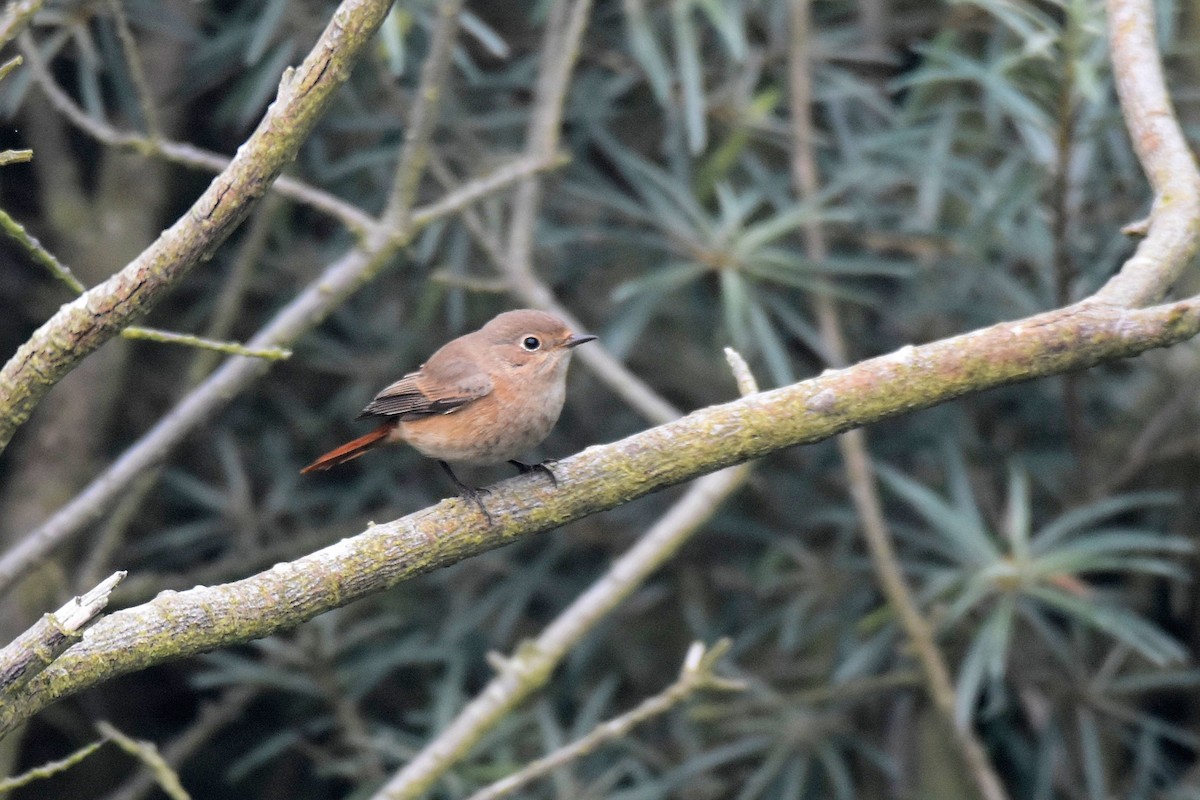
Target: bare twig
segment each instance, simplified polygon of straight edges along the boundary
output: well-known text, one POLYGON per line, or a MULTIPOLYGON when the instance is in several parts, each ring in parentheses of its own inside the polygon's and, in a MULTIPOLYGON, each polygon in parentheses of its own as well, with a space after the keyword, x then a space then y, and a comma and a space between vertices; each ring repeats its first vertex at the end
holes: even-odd
MULTIPOLYGON (((245 296, 257 267, 261 264, 269 243, 272 223, 281 204, 281 195, 273 194, 265 198, 256 210, 247 225, 247 230, 232 261, 226 278, 213 304, 213 308, 203 334, 206 338, 219 340, 229 338, 244 308, 245 296)), ((211 351, 203 351, 196 354, 188 368, 187 390, 194 388, 219 362, 220 355, 211 351)), ((187 392, 181 391, 179 397, 187 392)))
POLYGON ((190 796, 183 787, 176 772, 162 756, 152 742, 134 739, 128 736, 106 721, 97 722, 96 727, 103 736, 140 761, 148 768, 156 785, 172 800, 189 800, 190 796))
POLYGON ((77 294, 83 294, 87 289, 66 265, 51 253, 17 221, 0 208, 0 229, 21 247, 34 262, 45 268, 56 278, 77 294))
POLYGON ((18 55, 11 58, 0 65, 0 80, 6 78, 11 71, 22 64, 24 60, 22 56, 18 55))
POLYGON ((1120 230, 1122 234, 1129 236, 1143 237, 1147 235, 1150 227, 1151 219, 1148 217, 1123 225, 1120 230))
POLYGON ((257 348, 248 347, 234 342, 218 341, 195 335, 179 333, 137 326, 131 326, 121 332, 122 337, 131 340, 141 340, 172 344, 182 345, 224 354, 264 359, 272 361, 285 360, 291 357, 293 351, 279 347, 257 348))
POLYGON ((117 33, 130 76, 137 94, 148 138, 154 142, 163 139, 154 97, 146 77, 138 50, 136 41, 131 29, 121 0, 108 0, 108 5, 117 33))
MULTIPOLYGON (((228 690, 217 700, 202 706, 195 722, 183 733, 164 746, 161 753, 162 760, 173 772, 219 730, 235 720, 244 712, 245 708, 261 691, 257 686, 238 686, 228 690)), ((157 775, 150 765, 146 765, 122 786, 104 798, 104 800, 140 800, 158 785, 157 775)))
POLYGON ((424 227, 434 220, 464 211, 469 206, 486 196, 522 180, 528 176, 556 168, 566 163, 567 155, 556 152, 523 155, 459 187, 447 186, 448 194, 442 198, 414 211, 411 217, 411 223, 414 228, 424 227))
POLYGON ((740 394, 744 397, 759 392, 759 387, 756 380, 743 356, 731 347, 725 347, 724 353, 734 377, 740 394))
MULTIPOLYGON (((469 207, 463 209, 460 216, 475 242, 486 255, 499 275, 496 281, 508 291, 510 279, 505 275, 503 267, 505 260, 503 242, 489 230, 475 208, 469 207)), ((449 167, 436 151, 431 151, 430 172, 446 191, 454 192, 459 184, 449 167)))
MULTIPOLYGON (((541 64, 536 85, 535 102, 526 130, 526 154, 548 156, 557 151, 563 108, 591 7, 591 0, 564 0, 554 4, 548 18, 541 48, 541 64)), ((540 207, 540 180, 536 177, 530 177, 517 184, 508 239, 507 270, 529 282, 537 283, 532 262, 534 230, 540 207)))
MULTIPOLYGON (((214 352, 274 360, 284 360, 291 356, 291 350, 276 347, 254 349, 232 342, 216 341, 210 338, 136 326, 130 326, 121 331, 122 338, 134 340, 144 340, 183 345, 214 352)), ((0 228, 21 246, 33 260, 43 266, 77 294, 83 294, 86 290, 69 268, 63 264, 21 225, 0 208, 0 228)))
POLYGON ((987 800, 1004 800, 1009 796, 982 743, 971 727, 958 725, 955 720, 955 689, 948 664, 937 643, 932 627, 922 614, 904 574, 883 510, 863 430, 854 430, 840 437, 839 443, 853 500, 881 587, 915 653, 921 667, 926 691, 958 747, 981 797, 987 800))
MULTIPOLYGON (((217 341, 210 338, 153 329, 137 326, 131 326, 121 331, 122 338, 134 340, 144 340, 183 345, 221 353, 274 360, 282 360, 290 357, 292 351, 281 348, 251 349, 237 343, 217 341)), ((25 249, 32 259, 43 266, 78 295, 87 291, 67 266, 63 264, 20 225, 0 208, 0 228, 25 249)))
POLYGON ((82 747, 63 759, 44 764, 19 775, 11 777, 0 778, 0 794, 5 794, 26 786, 37 780, 42 780, 60 773, 78 764, 106 743, 107 739, 103 738, 82 747))
POLYGON ((413 107, 409 115, 406 134, 391 192, 381 219, 381 224, 398 231, 405 231, 409 226, 409 218, 429 157, 430 141, 435 129, 441 97, 445 92, 453 50, 457 36, 463 0, 445 0, 435 6, 440 19, 435 29, 429 53, 424 62, 413 107))
POLYGON ((25 163, 31 161, 33 157, 33 151, 30 149, 21 149, 19 150, 8 150, 0 151, 0 167, 7 166, 19 163, 25 163))
MULTIPOLYGON (((488 507, 497 523, 486 528, 475 507, 456 498, 396 521, 369 527, 364 533, 235 583, 161 594, 144 605, 115 612, 98 621, 84 638, 0 707, 0 735, 58 698, 152 664, 272 634, 414 576, 722 468, 790 446, 818 441, 848 429, 907 414, 970 393, 1110 361, 1184 341, 1200 333, 1200 297, 1145 309, 1124 309, 1102 304, 1080 304, 885 355, 796 384, 697 411, 687 417, 558 462, 559 488, 516 478, 491 487, 488 507)), ((202 386, 216 392, 235 374, 227 364, 202 386)), ((259 365, 258 360, 238 359, 229 363, 259 365)))
POLYGON ((1148 233, 1119 272, 1093 296, 1095 301, 1136 308, 1164 297, 1200 247, 1200 173, 1177 120, 1165 83, 1154 24, 1155 10, 1151 0, 1107 0, 1108 28, 1114 75, 1122 113, 1135 150, 1155 194, 1148 233))
POLYGON ((112 591, 125 576, 126 572, 117 572, 86 593, 73 599, 56 611, 45 615, 29 629, 0 651, 0 698, 16 691, 48 666, 72 644, 79 640, 84 629, 93 622, 107 606, 112 591))
POLYGON ((469 796, 467 800, 497 800, 562 766, 594 751, 604 744, 622 738, 635 727, 666 712, 697 691, 705 689, 738 690, 744 688, 742 684, 720 678, 713 673, 716 662, 728 649, 730 640, 722 640, 707 653, 700 642, 693 643, 676 682, 660 693, 645 700, 632 710, 599 725, 587 735, 529 764, 517 772, 469 796))

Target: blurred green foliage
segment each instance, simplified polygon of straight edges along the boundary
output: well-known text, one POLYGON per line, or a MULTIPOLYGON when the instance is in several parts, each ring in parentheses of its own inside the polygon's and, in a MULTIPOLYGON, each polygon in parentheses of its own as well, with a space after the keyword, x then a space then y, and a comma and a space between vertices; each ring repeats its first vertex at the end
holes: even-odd
MULTIPOLYGON (((539 275, 609 348, 672 402, 688 410, 735 396, 720 348, 733 343, 768 386, 821 371, 826 351, 810 312, 816 291, 834 297, 855 359, 1063 304, 1094 291, 1132 249, 1119 226, 1146 215, 1148 194, 1124 133, 1109 73, 1099 0, 815 3, 812 49, 820 196, 799 201, 792 186, 787 72, 789 9, 783 0, 624 0, 595 7, 564 112, 569 165, 547 176, 535 254, 539 275), (803 225, 823 224, 832 254, 818 264, 805 255, 803 225), (887 25, 868 25, 871 8, 885 12, 887 25)), ((956 677, 959 722, 976 728, 1014 798, 1198 798, 1197 594, 1188 580, 1199 499, 1197 428, 1195 347, 977 396, 878 427, 871 439, 901 559, 956 677)), ((507 718, 439 786, 436 797, 458 797, 579 736, 671 682, 690 640, 733 639, 727 671, 750 684, 739 696, 704 695, 523 791, 528 798, 955 798, 971 792, 950 741, 935 729, 912 654, 875 585, 834 448, 826 444, 771 457, 682 553, 577 647, 537 699, 507 718)), ((671 491, 421 578, 269 640, 133 675, 55 707, 27 729, 20 764, 40 764, 90 740, 89 719, 107 717, 132 736, 164 742, 188 727, 204 701, 238 686, 255 690, 242 713, 190 756, 180 774, 195 797, 361 798, 435 735, 490 677, 486 651, 511 652, 584 590, 678 495, 671 491)), ((64 558, 68 587, 110 567, 132 571, 123 602, 138 602, 161 590, 232 579, 419 508, 450 492, 437 468, 402 448, 378 453, 324 476, 300 478, 297 467, 356 431, 351 421, 370 395, 450 338, 514 303, 468 223, 457 217, 426 229, 402 258, 298 345, 296 353, 173 455, 156 487, 64 558)), ((272 99, 281 69, 301 58, 335 7, 325 0, 197 3, 125 1, 149 76, 170 76, 159 110, 171 137, 232 154, 272 99)), ((381 210, 435 16, 432 2, 401 3, 301 154, 292 174, 371 212, 381 210)), ((463 181, 521 150, 548 4, 487 3, 466 12, 434 144, 438 159, 463 181)), ((243 340, 350 244, 352 236, 315 210, 288 201, 269 203, 147 323, 202 335, 223 307, 237 310, 225 335, 243 340)), ((172 166, 157 207, 105 189, 107 170, 138 170, 48 113, 26 70, 0 84, 0 107, 13 121, 0 146, 33 146, 36 158, 75 172, 87 202, 169 224, 205 178, 172 166)), ((34 32, 60 83, 93 118, 140 131, 144 115, 106 3, 60 2, 43 11, 34 32)), ((124 372, 103 376, 120 400, 99 411, 98 465, 120 452, 188 390, 195 353, 137 342, 124 372)), ((544 451, 555 456, 630 433, 646 423, 577 366, 566 411, 544 451)), ((67 295, 16 252, 5 252, 0 289, 9 352, 67 295)), ((13 165, 0 173, 0 200, 56 253, 63 242, 54 172, 13 165)), ((1200 81, 1200 11, 1167 1, 1156 6, 1174 87, 1200 81)), ((128 776, 130 762, 109 752, 14 797, 98 797, 128 776)), ((482 230, 503 238, 507 194, 475 207, 482 230)), ((1181 90, 1176 103, 1188 131, 1200 120, 1196 93, 1181 90)), ((430 178, 421 198, 441 196, 430 178)))

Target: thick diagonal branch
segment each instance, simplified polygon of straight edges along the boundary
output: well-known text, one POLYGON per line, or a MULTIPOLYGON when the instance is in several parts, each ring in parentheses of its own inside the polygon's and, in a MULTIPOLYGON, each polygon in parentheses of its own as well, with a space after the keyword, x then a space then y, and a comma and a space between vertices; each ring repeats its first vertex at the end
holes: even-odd
POLYGON ((412 577, 699 476, 791 446, 819 441, 854 427, 910 413, 972 392, 1091 366, 1187 340, 1200 332, 1200 298, 1141 310, 1128 310, 1101 304, 1082 304, 885 355, 790 386, 709 408, 608 445, 593 447, 557 465, 560 489, 518 478, 495 486, 488 507, 498 524, 487 526, 473 506, 456 499, 370 529, 317 552, 234 583, 160 595, 149 603, 114 613, 94 625, 80 642, 20 691, 0 699, 0 735, 7 732, 56 699, 147 666, 276 633, 412 577))

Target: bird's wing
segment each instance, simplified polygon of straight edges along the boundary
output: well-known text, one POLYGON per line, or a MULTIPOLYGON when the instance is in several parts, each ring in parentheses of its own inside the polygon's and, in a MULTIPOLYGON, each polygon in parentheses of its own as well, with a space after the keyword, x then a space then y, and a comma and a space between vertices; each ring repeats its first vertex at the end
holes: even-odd
POLYGON ((359 418, 377 416, 398 417, 403 421, 432 415, 450 413, 492 392, 493 384, 486 372, 464 353, 452 351, 443 348, 422 367, 383 389, 363 410, 359 418))

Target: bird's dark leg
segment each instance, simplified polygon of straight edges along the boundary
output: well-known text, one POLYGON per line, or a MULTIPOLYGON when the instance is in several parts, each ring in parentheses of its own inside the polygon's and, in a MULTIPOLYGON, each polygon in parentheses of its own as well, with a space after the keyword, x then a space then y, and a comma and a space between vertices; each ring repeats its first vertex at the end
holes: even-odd
POLYGON ((493 524, 493 519, 482 501, 482 497, 491 493, 487 489, 468 486, 459 480, 452 470, 447 462, 439 460, 440 465, 459 491, 463 498, 476 504, 487 521, 489 525, 493 524))
POLYGON ((550 480, 553 486, 557 488, 558 482, 554 472, 550 469, 549 464, 554 463, 553 458, 548 460, 534 464, 529 464, 515 460, 509 460, 509 463, 516 467, 522 475, 534 472, 539 472, 546 475, 550 480))

